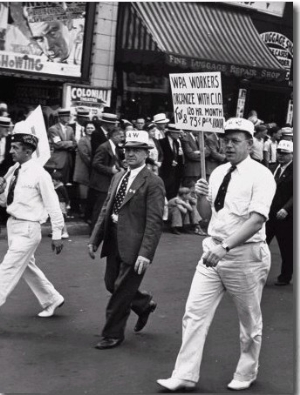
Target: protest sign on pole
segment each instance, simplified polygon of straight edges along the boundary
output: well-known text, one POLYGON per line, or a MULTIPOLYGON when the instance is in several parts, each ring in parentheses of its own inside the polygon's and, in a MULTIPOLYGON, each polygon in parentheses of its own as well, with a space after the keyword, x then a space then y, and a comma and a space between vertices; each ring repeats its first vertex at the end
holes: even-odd
POLYGON ((38 146, 36 150, 31 157, 37 161, 43 166, 44 166, 51 156, 49 143, 47 133, 43 116, 40 104, 27 118, 24 122, 28 125, 31 130, 31 133, 39 139, 38 146))
POLYGON ((186 73, 170 74, 170 82, 171 86, 174 111, 174 121, 178 129, 197 131, 199 132, 199 137, 201 174, 202 178, 206 178, 205 167, 204 132, 209 132, 224 133, 224 126, 225 120, 223 114, 223 102, 221 76, 221 72, 210 72, 204 73, 186 73))

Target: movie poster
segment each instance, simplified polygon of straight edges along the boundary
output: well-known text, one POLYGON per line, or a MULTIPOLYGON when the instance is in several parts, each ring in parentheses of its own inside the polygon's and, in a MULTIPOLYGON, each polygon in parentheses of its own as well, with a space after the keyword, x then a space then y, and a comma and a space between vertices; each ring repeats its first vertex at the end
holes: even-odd
POLYGON ((76 77, 81 77, 81 67, 85 25, 86 7, 87 3, 79 2, 0 2, 0 68, 13 70, 56 75, 76 77))

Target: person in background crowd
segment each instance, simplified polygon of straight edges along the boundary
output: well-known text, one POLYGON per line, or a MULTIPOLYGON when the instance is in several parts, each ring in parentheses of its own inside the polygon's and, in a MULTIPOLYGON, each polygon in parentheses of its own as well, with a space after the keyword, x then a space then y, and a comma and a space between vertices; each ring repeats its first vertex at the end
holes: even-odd
POLYGON ((69 236, 66 224, 67 212, 70 206, 70 202, 67 190, 64 185, 62 181, 62 174, 58 171, 54 171, 51 176, 55 191, 58 197, 59 201, 60 208, 64 218, 64 225, 61 238, 63 239, 67 239, 70 237, 69 236))
MULTIPOLYGON (((96 128, 95 132, 91 135, 91 156, 90 171, 91 171, 93 159, 96 152, 99 146, 104 143, 108 141, 108 133, 116 127, 117 123, 117 115, 110 113, 102 112, 101 117, 96 124, 96 128)), ((89 188, 88 193, 86 207, 85 218, 88 223, 91 224, 92 210, 94 206, 96 201, 96 197, 94 193, 94 190, 89 188)))
POLYGON ((278 143, 280 140, 282 133, 279 127, 277 126, 273 126, 275 127, 271 127, 268 131, 268 135, 271 137, 266 141, 264 142, 263 155, 263 164, 270 169, 270 170, 273 174, 277 164, 277 149, 278 143))
POLYGON ((97 150, 93 159, 89 185, 91 191, 95 197, 95 203, 92 209, 91 226, 91 230, 93 229, 97 220, 107 195, 107 194, 112 177, 122 169, 118 152, 117 147, 121 140, 122 135, 121 130, 117 125, 114 129, 110 130, 108 137, 108 141, 100 145, 97 150))
POLYGON ((52 248, 58 255, 62 249, 61 233, 64 225, 64 221, 49 173, 36 161, 32 159, 33 152, 37 149, 38 143, 37 137, 31 134, 31 129, 21 122, 15 125, 11 143, 11 152, 15 165, 10 168, 4 177, 0 177, 0 202, 2 206, 6 205, 9 216, 7 224, 8 250, 0 266, 0 307, 4 304, 7 298, 14 289, 22 276, 34 293, 43 309, 37 316, 44 318, 52 316, 57 308, 64 304, 64 298, 54 287, 45 276, 43 272, 36 266, 34 254, 41 240, 41 223, 45 223, 49 214, 52 228, 52 248))
POLYGON ((96 127, 96 131, 92 134, 91 141, 91 160, 93 160, 93 158, 98 147, 102 144, 108 140, 108 134, 116 125, 117 127, 117 115, 115 114, 103 112, 97 123, 100 127, 96 127))
POLYGON ((269 219, 266 224, 267 243, 270 244, 275 235, 277 240, 281 255, 282 260, 281 267, 281 272, 274 284, 280 286, 289 284, 292 278, 293 272, 293 142, 284 140, 281 140, 278 145, 277 150, 277 159, 279 164, 274 173, 274 177, 277 185, 276 192, 271 207, 269 219))
POLYGON ((171 223, 171 232, 177 235, 181 234, 180 229, 185 233, 199 234, 200 227, 199 224, 201 218, 197 209, 197 200, 191 196, 191 189, 184 187, 180 187, 177 196, 169 200, 168 205, 169 209, 169 213, 168 217, 171 223))
POLYGON ((167 125, 170 121, 163 112, 158 114, 154 115, 152 122, 153 123, 156 125, 156 128, 154 137, 158 140, 165 138, 165 130, 167 125))
POLYGON ((76 107, 76 117, 74 122, 69 122, 69 125, 73 128, 76 142, 79 143, 80 139, 84 136, 85 136, 85 127, 87 122, 90 121, 89 112, 90 111, 86 108, 82 107, 76 107))
POLYGON ((146 128, 149 136, 149 143, 152 147, 152 148, 149 153, 149 158, 151 158, 155 163, 158 168, 160 168, 162 163, 163 158, 163 154, 161 146, 159 141, 155 137, 155 132, 156 126, 154 123, 150 123, 146 128))
POLYGON ((77 191, 80 201, 80 211, 83 216, 86 211, 86 201, 88 193, 88 188, 90 175, 91 157, 91 136, 96 130, 95 126, 93 122, 89 121, 85 125, 83 137, 79 140, 76 155, 75 166, 73 178, 73 181, 77 183, 78 187, 77 191))
POLYGON ((281 138, 282 140, 293 141, 293 128, 289 126, 284 126, 286 127, 281 128, 281 132, 282 136, 281 138))
POLYGON ((144 275, 149 265, 152 261, 162 232, 164 201, 165 193, 162 180, 150 171, 145 164, 150 147, 147 132, 141 130, 139 133, 128 132, 126 136, 125 149, 126 160, 128 164, 128 171, 117 173, 112 180, 107 197, 88 244, 90 258, 94 259, 96 250, 103 240, 101 257, 107 256, 105 283, 107 290, 112 294, 109 300, 106 311, 106 322, 102 332, 102 337, 96 348, 101 350, 115 347, 123 343, 126 324, 132 309, 138 316, 138 320, 133 331, 139 332, 144 328, 148 321, 150 315, 156 308, 157 304, 148 293, 139 290, 144 275))
POLYGON ((205 145, 206 149, 205 160, 206 178, 208 182, 210 177, 213 170, 218 166, 226 161, 225 149, 225 145, 223 140, 218 133, 207 133, 207 131, 204 135, 205 145))
POLYGON ((260 163, 262 163, 263 159, 263 153, 265 138, 267 134, 268 129, 267 129, 266 125, 260 124, 256 126, 255 127, 255 131, 253 139, 253 143, 251 155, 251 158, 259 162, 260 163))
POLYGON ((77 149, 77 144, 72 127, 68 125, 70 118, 70 110, 63 108, 58 110, 58 123, 50 127, 48 131, 48 136, 51 144, 53 148, 53 152, 51 156, 51 161, 54 165, 54 168, 58 170, 62 173, 63 181, 64 184, 67 185, 72 182, 71 177, 73 173, 73 152, 77 149))
POLYGON ((159 141, 163 154, 163 159, 162 164, 159 170, 159 176, 163 179, 166 191, 166 195, 168 200, 176 197, 180 186, 183 175, 184 164, 183 153, 181 149, 179 138, 181 131, 176 128, 175 124, 168 124, 168 125, 165 131, 166 135, 167 136, 159 141))
POLYGON ((184 163, 184 167, 182 185, 185 187, 189 188, 199 179, 201 175, 200 156, 200 152, 198 138, 198 132, 194 131, 187 131, 182 139, 182 147, 185 159, 184 163))
POLYGON ((251 110, 248 115, 248 120, 252 122, 253 123, 255 127, 259 125, 264 123, 264 121, 263 121, 259 119, 258 120, 258 115, 256 111, 255 110, 251 110))
POLYGON ((240 332, 240 357, 232 380, 227 387, 232 390, 248 389, 257 378, 262 335, 262 317, 260 304, 264 285, 265 285, 271 264, 269 247, 265 242, 265 226, 276 187, 273 176, 267 168, 251 159, 249 155, 251 150, 254 127, 250 121, 240 118, 231 118, 225 124, 225 139, 227 163, 219 166, 212 172, 209 183, 203 178, 197 181, 195 188, 198 199, 198 206, 201 217, 209 218, 209 236, 203 240, 203 253, 196 269, 186 305, 183 323, 182 343, 171 378, 157 380, 158 384, 170 391, 190 390, 194 388, 199 379, 204 345, 208 331, 218 305, 226 291, 232 296, 238 313, 240 332))
POLYGON ((137 119, 135 123, 135 126, 137 130, 144 130, 145 124, 145 119, 140 117, 138 118, 137 119))

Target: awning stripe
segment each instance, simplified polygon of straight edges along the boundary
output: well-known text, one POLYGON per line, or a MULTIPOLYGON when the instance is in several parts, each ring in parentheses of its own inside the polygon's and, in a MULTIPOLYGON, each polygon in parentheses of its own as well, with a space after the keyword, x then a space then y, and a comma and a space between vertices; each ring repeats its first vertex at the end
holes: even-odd
MULTIPOLYGON (((150 33, 160 50, 167 53, 194 58, 237 64, 242 66, 247 65, 253 67, 283 69, 260 38, 249 15, 233 9, 224 10, 217 3, 181 2, 134 2, 130 3, 137 20, 143 20, 147 29, 143 34, 150 33)), ((149 50, 149 48, 141 48, 135 43, 133 49, 149 50)), ((130 49, 127 45, 126 49, 130 49)))

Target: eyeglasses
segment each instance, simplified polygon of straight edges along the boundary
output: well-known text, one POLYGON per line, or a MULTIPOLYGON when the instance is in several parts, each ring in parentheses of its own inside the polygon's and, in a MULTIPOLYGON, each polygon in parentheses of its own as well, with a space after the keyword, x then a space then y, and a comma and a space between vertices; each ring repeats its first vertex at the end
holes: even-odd
POLYGON ((233 138, 232 139, 224 138, 223 140, 226 145, 230 143, 230 141, 233 145, 237 145, 245 141, 247 141, 246 139, 242 140, 237 139, 233 138))

